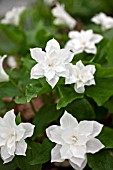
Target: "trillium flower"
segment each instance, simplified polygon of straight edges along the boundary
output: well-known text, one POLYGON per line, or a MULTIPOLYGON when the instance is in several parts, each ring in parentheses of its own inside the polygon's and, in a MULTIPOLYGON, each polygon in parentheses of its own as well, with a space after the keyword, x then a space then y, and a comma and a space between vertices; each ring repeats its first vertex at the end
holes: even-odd
POLYGON ((3 66, 3 62, 6 57, 6 56, 5 54, 2 58, 0 55, 0 82, 2 82, 9 81, 9 77, 4 70, 3 66))
POLYGON ((106 30, 112 28, 113 28, 113 18, 109 16, 108 17, 105 13, 101 12, 95 16, 91 19, 91 21, 98 25, 101 25, 102 29, 102 30, 106 30))
POLYGON ((75 83, 74 88, 77 93, 84 93, 85 89, 84 85, 85 86, 95 85, 94 74, 96 70, 95 66, 94 65, 90 65, 84 66, 81 60, 77 62, 76 65, 74 65, 70 64, 68 67, 69 71, 69 75, 67 76, 65 80, 65 84, 70 84, 75 83))
POLYGON ((93 31, 94 30, 88 30, 86 31, 82 30, 81 32, 75 31, 70 31, 69 34, 69 38, 72 40, 69 40, 66 44, 65 48, 68 49, 72 50, 74 53, 75 54, 82 53, 84 50, 87 54, 88 53, 96 54, 97 50, 95 44, 99 43, 103 38, 102 36, 98 34, 94 34, 93 31))
POLYGON ((20 17, 20 16, 25 9, 25 7, 23 6, 21 7, 16 7, 12 8, 12 10, 7 12, 5 15, 5 16, 1 21, 2 24, 11 24, 18 25, 20 17))
POLYGON ((76 20, 73 18, 65 11, 64 6, 65 5, 59 5, 61 4, 57 3, 56 7, 53 8, 52 11, 53 16, 57 18, 54 20, 54 24, 57 25, 66 25, 71 29, 73 29, 76 25, 76 20))
POLYGON ((68 73, 67 72, 66 66, 72 61, 74 54, 68 50, 66 49, 60 49, 60 46, 58 42, 54 39, 48 41, 45 50, 47 52, 42 51, 42 49, 40 48, 36 48, 30 49, 31 54, 32 58, 38 62, 38 64, 37 64, 32 68, 31 73, 31 78, 33 79, 37 79, 42 77, 46 77, 46 81, 49 83, 52 88, 56 85, 59 79, 59 77, 66 77, 68 73))
POLYGON ((0 144, 1 152, 0 152, 2 160, 6 163, 11 162, 15 155, 21 155, 25 156, 27 154, 25 154, 27 147, 27 142, 26 144, 25 140, 27 137, 31 137, 33 135, 34 127, 35 126, 30 123, 21 123, 18 125, 16 125, 15 121, 15 117, 14 110, 11 110, 7 112, 3 118, 0 118, 0 144))
POLYGON ((77 170, 82 170, 85 166, 87 162, 87 153, 91 153, 93 154, 104 148, 104 146, 99 140, 95 138, 101 132, 103 125, 95 121, 87 121, 85 120, 78 123, 77 119, 75 118, 70 114, 66 111, 65 111, 64 115, 61 117, 60 122, 60 126, 54 125, 51 126, 46 129, 46 133, 48 137, 51 141, 56 143, 56 146, 52 149, 51 154, 51 162, 62 162, 66 159, 68 159, 72 167, 77 170))

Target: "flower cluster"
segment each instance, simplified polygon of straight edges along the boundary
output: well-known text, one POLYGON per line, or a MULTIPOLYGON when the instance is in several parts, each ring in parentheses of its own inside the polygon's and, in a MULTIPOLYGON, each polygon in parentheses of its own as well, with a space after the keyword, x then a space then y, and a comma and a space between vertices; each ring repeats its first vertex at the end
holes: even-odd
POLYGON ((69 32, 69 38, 72 39, 68 41, 65 47, 67 49, 69 49, 75 53, 73 54, 78 54, 83 52, 84 50, 87 54, 88 53, 96 54, 97 50, 95 44, 96 44, 101 41, 103 37, 102 36, 98 34, 94 34, 92 30, 87 30, 85 31, 83 30, 79 32, 77 31, 73 31, 69 32))
POLYGON ((101 132, 103 125, 95 121, 87 121, 85 120, 78 123, 77 119, 72 116, 72 115, 65 111, 64 115, 61 117, 60 122, 60 126, 54 125, 51 126, 46 129, 46 133, 48 137, 51 141, 56 143, 56 146, 52 149, 51 154, 51 162, 62 162, 66 159, 68 159, 72 167, 77 170, 81 170, 86 166, 87 160, 87 153, 91 153, 93 154, 105 147, 97 138, 94 138, 101 132))
POLYGON ((109 16, 108 16, 104 13, 102 12, 98 14, 91 19, 91 21, 98 25, 101 25, 102 29, 102 30, 106 30, 112 28, 113 28, 113 18, 109 16))
POLYGON ((52 11, 53 16, 57 18, 54 20, 54 24, 57 25, 66 25, 71 29, 73 29, 76 25, 76 20, 73 18, 65 11, 64 6, 65 5, 61 5, 58 3, 57 2, 56 7, 53 8, 52 11))
POLYGON ((14 110, 11 110, 7 112, 3 118, 0 118, 0 146, 1 152, 0 152, 2 160, 6 163, 11 162, 15 155, 21 155, 25 156, 27 154, 25 154, 27 147, 27 142, 26 144, 25 140, 27 137, 31 137, 33 134, 34 129, 34 125, 33 125, 29 123, 21 123, 18 125, 16 125, 15 121, 15 117, 14 110))

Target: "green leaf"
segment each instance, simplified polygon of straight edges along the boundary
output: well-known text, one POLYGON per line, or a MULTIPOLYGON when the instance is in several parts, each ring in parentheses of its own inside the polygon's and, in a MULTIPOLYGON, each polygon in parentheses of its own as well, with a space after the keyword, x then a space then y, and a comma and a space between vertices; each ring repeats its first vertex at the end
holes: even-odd
POLYGON ((19 124, 23 121, 21 121, 21 116, 20 112, 19 112, 16 118, 16 123, 19 124))
POLYGON ((106 148, 113 148, 113 129, 108 127, 106 127, 104 126, 99 136, 98 137, 99 140, 104 144, 106 148))
POLYGON ((41 95, 45 93, 47 93, 51 91, 52 89, 51 88, 44 79, 42 79, 35 81, 34 83, 30 83, 28 86, 27 84, 26 91, 25 95, 27 99, 27 102, 30 102, 31 99, 41 95))
POLYGON ((85 94, 89 97, 93 98, 93 99, 97 104, 98 106, 102 106, 113 94, 113 80, 111 79, 96 79, 96 85, 91 85, 93 86, 86 87, 86 91, 85 94))
POLYGON ((21 96, 22 94, 18 88, 14 86, 11 82, 3 82, 5 83, 0 83, 0 97, 10 97, 21 96))
POLYGON ((98 66, 96 63, 96 71, 95 76, 98 78, 113 78, 113 67, 106 67, 108 68, 100 67, 102 66, 98 64, 98 66))
POLYGON ((0 54, 9 54, 7 55, 17 54, 21 51, 22 53, 23 49, 25 52, 26 44, 26 38, 23 32, 21 30, 20 31, 18 27, 11 25, 4 25, 0 24, 0 36, 1 34, 0 43, 0 54))
POLYGON ((109 112, 113 113, 113 97, 111 97, 108 101, 107 100, 103 106, 109 110, 109 112))
POLYGON ((56 110, 56 106, 55 104, 52 104, 48 105, 44 105, 37 113, 34 119, 33 124, 37 125, 36 126, 35 131, 36 135, 40 135, 39 136, 43 135, 44 130, 48 125, 54 121, 55 121, 61 116, 62 112, 62 110, 56 110))
POLYGON ((65 107, 70 103, 76 99, 83 98, 83 94, 79 94, 75 92, 73 86, 59 86, 58 88, 60 96, 60 100, 57 105, 57 109, 59 109, 63 107, 65 107))
POLYGON ((113 170, 113 150, 103 150, 95 154, 88 154, 88 163, 89 167, 93 170, 113 170))
POLYGON ((25 157, 23 156, 17 156, 17 160, 18 166, 21 170, 42 170, 42 165, 40 164, 34 165, 30 165, 30 161, 34 159, 39 152, 40 151, 40 147, 41 147, 40 143, 36 142, 38 143, 32 142, 34 141, 29 141, 28 143, 28 147, 27 152, 25 157))
POLYGON ((83 120, 85 119, 90 120, 95 119, 95 115, 92 105, 85 99, 78 99, 74 101, 68 105, 65 109, 79 120, 83 120))
POLYGON ((16 165, 15 157, 12 161, 6 164, 3 164, 3 162, 0 158, 0 170, 15 170, 17 167, 17 163, 16 165))
POLYGON ((42 144, 41 147, 40 151, 37 155, 35 159, 30 162, 31 165, 42 164, 48 162, 51 158, 51 151, 54 146, 54 144, 47 139, 45 139, 42 144))
POLYGON ((27 101, 26 97, 21 97, 23 96, 16 98, 14 100, 16 104, 22 104, 27 103, 27 101))
POLYGON ((109 44, 108 52, 106 58, 108 62, 108 66, 113 67, 113 38, 109 44))

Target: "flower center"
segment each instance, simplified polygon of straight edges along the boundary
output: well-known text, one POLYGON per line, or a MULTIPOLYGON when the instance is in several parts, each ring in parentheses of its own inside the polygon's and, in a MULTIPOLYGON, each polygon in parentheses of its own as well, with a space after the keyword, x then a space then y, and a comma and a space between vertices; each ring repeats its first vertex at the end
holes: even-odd
POLYGON ((73 143, 76 143, 78 139, 77 138, 77 137, 73 135, 71 139, 73 143))

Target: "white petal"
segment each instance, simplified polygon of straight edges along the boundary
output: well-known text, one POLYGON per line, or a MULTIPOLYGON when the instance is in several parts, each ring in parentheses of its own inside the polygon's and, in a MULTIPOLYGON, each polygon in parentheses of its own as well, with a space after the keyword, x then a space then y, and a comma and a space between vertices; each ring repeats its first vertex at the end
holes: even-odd
POLYGON ((54 88, 55 86, 59 80, 59 76, 55 75, 55 77, 54 78, 50 80, 46 79, 46 80, 51 87, 54 88))
POLYGON ((86 146, 84 145, 79 145, 81 146, 77 145, 78 146, 74 145, 70 145, 70 149, 74 157, 75 157, 83 159, 85 158, 86 150, 86 146))
POLYGON ((39 64, 36 64, 31 70, 31 71, 30 75, 31 73, 30 78, 33 79, 37 79, 43 77, 44 77, 44 72, 42 68, 39 64))
POLYGON ((10 155, 8 152, 6 144, 5 146, 2 146, 1 149, 1 157, 5 163, 5 159, 6 160, 13 156, 14 155, 10 155))
POLYGON ((49 70, 45 70, 44 76, 46 77, 49 82, 51 80, 54 79, 55 75, 55 71, 51 69, 47 69, 49 70))
POLYGON ((85 48, 85 52, 93 54, 96 54, 97 52, 96 46, 90 47, 91 46, 85 48))
POLYGON ((4 164, 7 163, 11 162, 13 160, 14 156, 10 156, 10 157, 4 160, 4 164))
POLYGON ((92 153, 93 154, 97 152, 103 148, 105 147, 99 140, 95 138, 91 138, 87 143, 86 145, 87 147, 87 153, 92 153))
POLYGON ((77 31, 70 31, 68 35, 70 37, 68 38, 75 39, 79 39, 80 37, 80 33, 77 31))
POLYGON ((72 128, 70 127, 75 128, 78 124, 78 122, 76 118, 75 118, 70 114, 69 114, 66 110, 60 120, 61 128, 63 129, 72 128))
POLYGON ((24 135, 24 139, 28 138, 26 137, 31 137, 33 135, 34 129, 35 126, 30 123, 20 123, 20 127, 21 125, 25 130, 24 135))
POLYGON ((99 135, 103 127, 103 125, 95 121, 91 121, 93 122, 93 131, 91 135, 93 137, 95 137, 99 135))
POLYGON ((73 155, 71 151, 70 150, 69 145, 64 145, 66 144, 62 145, 61 149, 60 150, 61 158, 64 159, 70 159, 73 155))
POLYGON ((85 167, 87 163, 87 158, 85 159, 84 160, 81 166, 82 167, 80 167, 73 163, 74 162, 69 161, 71 166, 75 169, 78 170, 83 170, 85 167))
POLYGON ((87 136, 91 135, 93 131, 93 121, 88 121, 84 120, 84 121, 79 122, 78 127, 79 133, 82 134, 86 135, 87 136))
POLYGON ((68 161, 71 162, 79 167, 81 167, 84 161, 84 159, 73 157, 68 161))
POLYGON ((25 154, 27 147, 27 142, 26 144, 25 140, 22 140, 18 142, 17 141, 15 154, 17 155, 21 155, 26 156, 26 152, 25 154))
POLYGON ((43 52, 41 48, 32 48, 34 49, 30 49, 30 51, 32 58, 38 62, 43 61, 45 56, 46 56, 46 53, 44 51, 43 52))
POLYGON ((4 118, 3 118, 6 125, 7 126, 10 128, 15 128, 16 125, 15 120, 16 117, 14 113, 14 109, 13 109, 9 111, 4 115, 4 118))
POLYGON ((98 34, 94 34, 91 40, 91 42, 95 43, 95 44, 99 42, 103 39, 103 36, 102 36, 98 34))
POLYGON ((78 93, 84 93, 85 91, 85 90, 84 86, 83 86, 79 88, 77 88, 77 84, 74 85, 74 90, 78 93))
POLYGON ((51 162, 63 162, 64 160, 63 158, 62 160, 60 153, 61 145, 57 145, 52 149, 51 154, 51 162))
POLYGON ((63 142, 62 137, 61 139, 62 130, 59 126, 55 125, 51 126, 46 129, 46 133, 49 139, 53 142, 60 144, 64 143, 63 142))
POLYGON ((60 50, 60 46, 58 42, 53 38, 54 39, 49 40, 46 45, 46 48, 45 49, 47 53, 51 52, 51 50, 57 50, 55 51, 59 50, 58 51, 60 50))
POLYGON ((11 136, 11 138, 10 136, 7 142, 7 150, 10 155, 14 155, 15 151, 15 146, 16 148, 15 143, 15 136, 11 136))
POLYGON ((0 136, 0 147, 4 145, 5 145, 6 141, 6 139, 5 139, 0 136))

